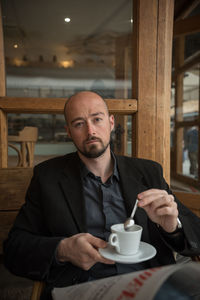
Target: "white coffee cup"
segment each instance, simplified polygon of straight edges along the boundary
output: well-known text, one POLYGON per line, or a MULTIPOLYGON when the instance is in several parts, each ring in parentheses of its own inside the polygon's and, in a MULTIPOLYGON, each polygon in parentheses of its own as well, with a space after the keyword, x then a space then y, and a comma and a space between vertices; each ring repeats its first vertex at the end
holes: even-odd
POLYGON ((124 229, 124 225, 123 223, 121 224, 115 224, 111 226, 111 232, 112 232, 109 237, 109 241, 110 245, 114 246, 117 252, 122 255, 132 255, 137 253, 139 249, 140 241, 141 241, 142 227, 139 225, 134 224, 131 231, 125 231, 124 229))

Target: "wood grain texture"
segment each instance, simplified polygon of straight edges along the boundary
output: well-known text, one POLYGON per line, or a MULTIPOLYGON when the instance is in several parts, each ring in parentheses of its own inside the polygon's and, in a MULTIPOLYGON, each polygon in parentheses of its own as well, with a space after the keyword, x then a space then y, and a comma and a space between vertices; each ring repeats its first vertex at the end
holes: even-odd
POLYGON ((32 175, 32 168, 6 168, 4 169, 0 169, 0 211, 13 210, 18 210, 24 202, 25 196, 26 191, 31 179, 32 175))
POLYGON ((2 248, 3 242, 7 236, 10 229, 20 208, 25 200, 25 195, 32 176, 32 168, 1 168, 0 171, 0 255, 2 252, 2 248))
MULTIPOLYGON (((67 99, 63 98, 28 98, 0 97, 0 109, 7 113, 39 113, 44 114, 42 113, 49 114, 47 113, 54 114, 63 114, 64 105, 67 99)), ((109 109, 110 113, 129 114, 134 114, 137 110, 137 101, 134 99, 105 99, 109 109)))
POLYGON ((192 34, 196 33, 200 31, 200 16, 198 15, 196 16, 189 17, 186 19, 182 20, 178 20, 174 25, 174 37, 179 37, 177 36, 192 34))
MULTIPOLYGON (((183 81, 184 73, 183 75, 182 73, 177 75, 175 79, 175 108, 176 106, 175 115, 175 135, 174 144, 176 156, 175 157, 175 162, 174 166, 171 167, 175 169, 172 171, 174 171, 178 173, 182 173, 182 154, 183 148, 182 150, 183 136, 183 128, 178 127, 177 124, 183 120, 183 81)), ((184 36, 180 36, 182 37, 177 38, 175 42, 175 70, 180 68, 183 65, 184 61, 184 43, 185 39, 184 36)))
POLYGON ((0 108, 0 168, 6 168, 8 164, 8 148, 7 131, 8 133, 7 124, 7 117, 6 113, 2 110, 0 108))
POLYGON ((170 181, 170 114, 171 92, 171 81, 172 49, 173 18, 173 13, 174 5, 173 1, 160 0, 158 8, 158 22, 157 45, 157 53, 156 86, 156 124, 155 133, 156 139, 155 143, 156 153, 156 159, 163 167, 164 171, 164 175, 168 182, 170 181))
POLYGON ((136 156, 158 161, 163 167, 164 172, 164 176, 169 183, 170 179, 170 110, 171 72, 172 45, 173 23, 173 14, 174 4, 173 0, 160 0, 156 1, 150 0, 134 0, 133 18, 134 40, 133 75, 133 97, 138 99, 138 111, 135 117, 136 136, 132 138, 136 140, 136 156))
POLYGON ((187 207, 198 216, 200 217, 200 194, 196 193, 192 193, 177 191, 173 191, 177 198, 187 207))

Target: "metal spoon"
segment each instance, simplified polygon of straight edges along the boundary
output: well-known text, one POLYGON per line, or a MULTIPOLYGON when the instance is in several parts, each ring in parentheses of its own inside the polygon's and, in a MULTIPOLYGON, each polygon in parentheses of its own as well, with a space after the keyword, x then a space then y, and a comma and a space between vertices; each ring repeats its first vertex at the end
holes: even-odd
POLYGON ((133 218, 135 214, 137 208, 138 200, 137 198, 136 201, 130 217, 125 221, 124 226, 125 231, 130 231, 132 226, 133 226, 135 222, 134 222, 133 218))

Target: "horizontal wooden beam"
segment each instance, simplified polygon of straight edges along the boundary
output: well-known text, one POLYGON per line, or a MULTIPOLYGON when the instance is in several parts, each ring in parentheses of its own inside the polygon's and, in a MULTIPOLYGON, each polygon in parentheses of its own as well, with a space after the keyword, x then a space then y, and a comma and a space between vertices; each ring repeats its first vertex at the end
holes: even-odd
POLYGON ((200 194, 198 193, 192 193, 188 192, 176 191, 174 190, 173 192, 180 201, 194 213, 198 216, 200 216, 200 194))
POLYGON ((188 192, 183 191, 173 190, 173 192, 177 197, 178 199, 187 203, 189 203, 191 200, 195 206, 200 209, 200 193, 188 192))
POLYGON ((174 23, 174 31, 173 36, 176 37, 177 37, 181 35, 186 35, 195 33, 200 31, 200 15, 196 15, 198 16, 193 16, 183 20, 179 20, 174 23))
MULTIPOLYGON (((66 98, 28 98, 0 97, 0 109, 7 113, 24 113, 53 114, 62 114, 66 100, 66 98)), ((110 113, 129 115, 134 114, 137 110, 137 100, 133 99, 105 99, 109 109, 110 113)))
POLYGON ((199 119, 194 119, 196 120, 184 121, 175 121, 176 123, 177 128, 186 127, 199 126, 199 121, 200 123, 199 119))
POLYGON ((121 99, 105 99, 106 102, 108 106, 109 112, 115 114, 113 113, 127 115, 131 115, 137 112, 137 108, 138 108, 137 104, 137 100, 135 99, 125 99, 127 100, 121 99))
POLYGON ((200 184, 199 180, 192 177, 190 177, 181 173, 182 172, 178 173, 172 171, 171 174, 172 172, 172 177, 178 181, 179 181, 186 184, 187 185, 194 187, 196 187, 199 191, 200 185, 200 184))

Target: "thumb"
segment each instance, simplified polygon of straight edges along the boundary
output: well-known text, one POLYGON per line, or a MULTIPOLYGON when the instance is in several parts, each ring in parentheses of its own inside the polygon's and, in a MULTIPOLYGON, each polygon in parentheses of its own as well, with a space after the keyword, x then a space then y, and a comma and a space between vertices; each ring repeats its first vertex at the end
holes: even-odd
POLYGON ((93 247, 98 248, 105 248, 107 246, 107 242, 99 238, 97 238, 93 236, 91 236, 91 238, 90 243, 91 243, 93 247))

